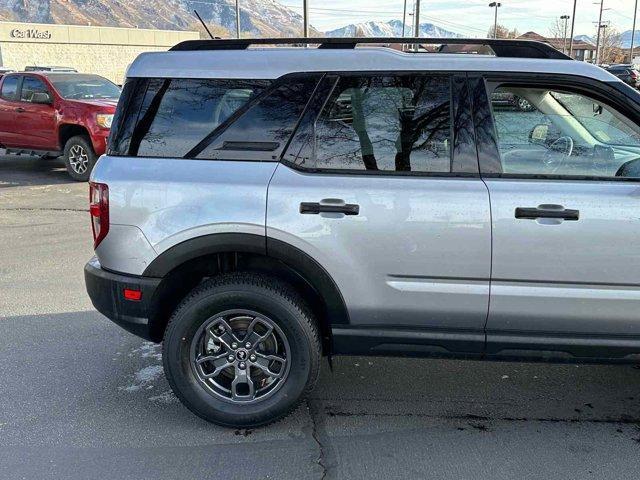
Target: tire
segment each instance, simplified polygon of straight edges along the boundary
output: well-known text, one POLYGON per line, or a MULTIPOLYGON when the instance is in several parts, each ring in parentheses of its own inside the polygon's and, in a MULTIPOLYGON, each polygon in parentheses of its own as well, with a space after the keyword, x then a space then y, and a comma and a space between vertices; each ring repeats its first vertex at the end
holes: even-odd
POLYGON ((163 363, 165 374, 174 393, 188 409, 205 420, 226 427, 247 428, 265 425, 283 418, 293 411, 312 389, 318 379, 321 354, 320 337, 315 319, 301 297, 288 285, 272 277, 250 273, 232 273, 213 278, 196 287, 181 303, 170 318, 163 340, 163 363), (270 362, 265 371, 264 366, 267 358, 278 359, 270 362), (235 337, 239 342, 239 349, 227 348, 236 346, 235 337), (241 370, 244 358, 247 366, 241 370), (228 334, 230 328, 235 336, 228 334))
POLYGON ((65 143, 63 159, 68 173, 71 178, 77 181, 84 182, 88 181, 91 172, 97 160, 97 156, 94 151, 90 140, 88 136, 77 135, 71 138, 65 143))

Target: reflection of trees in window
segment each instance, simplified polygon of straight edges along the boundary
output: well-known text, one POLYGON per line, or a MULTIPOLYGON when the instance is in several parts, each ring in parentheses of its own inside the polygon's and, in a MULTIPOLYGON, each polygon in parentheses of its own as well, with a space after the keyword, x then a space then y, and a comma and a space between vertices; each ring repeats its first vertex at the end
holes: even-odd
POLYGON ((259 149, 262 142, 269 149, 271 156, 278 157, 291 135, 318 80, 318 75, 307 78, 299 79, 291 79, 282 83, 259 99, 235 121, 210 133, 201 146, 188 154, 201 158, 222 158, 230 155, 229 149, 224 147, 225 142, 250 142, 253 148, 259 149))
POLYGON ((317 161, 325 168, 364 168, 368 170, 412 171, 412 152, 413 154, 413 171, 450 171, 450 91, 449 78, 405 75, 394 77, 343 77, 316 125, 316 139, 317 161), (433 163, 439 158, 443 158, 441 164, 433 163))
POLYGON ((187 153, 208 134, 267 86, 268 82, 257 80, 209 80, 187 79, 150 80, 141 111, 138 123, 132 136, 130 151, 132 155, 138 155, 169 157, 181 157, 187 153))

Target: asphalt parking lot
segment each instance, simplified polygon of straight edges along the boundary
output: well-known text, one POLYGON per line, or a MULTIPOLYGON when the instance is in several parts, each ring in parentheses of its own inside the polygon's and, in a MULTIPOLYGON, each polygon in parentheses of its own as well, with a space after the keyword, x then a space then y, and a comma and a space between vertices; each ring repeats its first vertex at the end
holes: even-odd
POLYGON ((61 163, 30 158, 0 157, 0 479, 173 479, 177 478, 272 479, 375 479, 380 478, 493 479, 636 479, 640 470, 640 369, 633 366, 548 365, 350 357, 335 358, 333 373, 324 365, 321 379, 311 398, 285 421, 257 430, 228 430, 206 423, 185 410, 172 394, 162 373, 160 348, 124 332, 93 310, 84 290, 82 269, 93 250, 87 208, 87 185, 70 181, 61 163))

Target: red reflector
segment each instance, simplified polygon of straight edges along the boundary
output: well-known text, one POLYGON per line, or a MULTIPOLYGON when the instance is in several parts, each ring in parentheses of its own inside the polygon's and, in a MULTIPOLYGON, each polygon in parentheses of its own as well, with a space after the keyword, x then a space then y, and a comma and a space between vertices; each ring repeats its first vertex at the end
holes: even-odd
POLYGON ((135 301, 139 301, 141 300, 142 292, 138 290, 126 289, 124 289, 124 298, 128 300, 135 301))
POLYGON ((96 204, 91 204, 90 207, 90 214, 95 217, 100 217, 101 211, 100 205, 96 204))

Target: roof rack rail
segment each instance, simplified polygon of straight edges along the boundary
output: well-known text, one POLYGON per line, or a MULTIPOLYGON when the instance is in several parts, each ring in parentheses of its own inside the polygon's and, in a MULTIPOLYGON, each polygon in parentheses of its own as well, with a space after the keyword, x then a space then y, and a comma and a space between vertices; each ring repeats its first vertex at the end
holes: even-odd
POLYGON ((253 45, 316 45, 322 49, 352 49, 361 44, 397 44, 440 45, 440 51, 444 51, 443 46, 458 45, 489 47, 497 57, 555 59, 571 60, 571 58, 548 44, 539 41, 514 39, 477 39, 454 38, 378 37, 355 38, 317 37, 315 38, 276 38, 232 39, 190 40, 182 42, 172 47, 170 51, 225 50, 244 50, 253 45))

